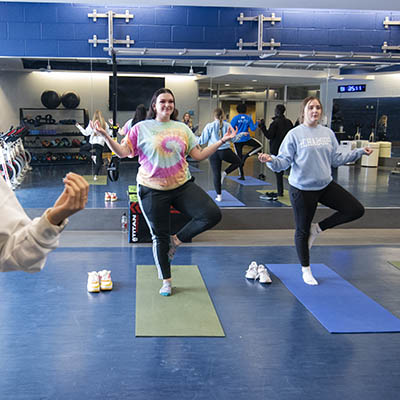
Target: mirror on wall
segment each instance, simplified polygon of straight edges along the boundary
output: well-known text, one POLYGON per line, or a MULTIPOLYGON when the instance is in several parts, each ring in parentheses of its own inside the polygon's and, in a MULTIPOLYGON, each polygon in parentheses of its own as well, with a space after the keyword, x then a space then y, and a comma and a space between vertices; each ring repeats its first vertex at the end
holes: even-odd
MULTIPOLYGON (((10 127, 19 125, 22 120, 27 122, 30 132, 24 140, 32 155, 33 171, 25 177, 22 187, 28 190, 16 190, 17 196, 29 207, 45 208, 55 201, 63 174, 70 170, 94 178, 96 166, 93 157, 96 152, 86 153, 80 150, 89 141, 74 124, 79 123, 84 130, 97 109, 101 112, 106 122, 114 117, 110 103, 110 79, 112 72, 105 62, 93 59, 60 66, 60 60, 42 59, 39 68, 36 60, 10 60, 8 68, 3 69, 0 79, 0 104, 4 113, 0 122, 0 130, 5 133, 10 127), (46 195, 31 195, 35 190, 42 193, 44 188, 46 195)), ((245 104, 254 121, 264 119, 268 125, 272 122, 275 106, 280 103, 285 105, 287 117, 294 123, 299 115, 301 101, 309 95, 321 96, 326 109, 326 123, 345 140, 354 136, 358 127, 362 139, 368 139, 373 130, 377 139, 398 142, 399 113, 397 109, 397 97, 384 96, 378 97, 337 94, 337 86, 344 82, 327 80, 322 91, 319 84, 302 84, 300 80, 270 79, 266 76, 243 75, 214 77, 203 74, 184 73, 176 74, 136 74, 125 72, 122 67, 118 75, 124 83, 125 94, 119 93, 121 102, 128 100, 131 91, 135 100, 145 102, 126 81, 135 76, 136 86, 150 79, 164 79, 165 85, 174 91, 180 121, 188 114, 196 135, 200 135, 206 124, 214 119, 213 112, 216 107, 222 107, 229 122, 237 112, 237 104, 245 104)), ((101 180, 92 182, 90 197, 92 207, 104 207, 104 191, 117 192, 116 186, 109 179, 105 186, 101 180)), ((134 183, 137 164, 122 161, 119 181, 123 187, 134 183)), ((196 179, 205 190, 213 189, 213 177, 207 167, 205 173, 198 172, 196 179)), ((116 122, 121 126, 133 117, 134 111, 126 104, 118 110, 116 122)), ((381 87, 379 94, 389 92, 393 81, 380 83, 377 77, 372 83, 368 82, 366 87, 381 87)), ((259 164, 251 160, 248 164, 249 174, 256 177, 263 172, 259 164)), ((100 175, 107 175, 107 166, 112 155, 106 148, 102 156, 104 164, 100 175)), ((252 134, 268 149, 268 143, 258 129, 252 134)), ((191 162, 192 171, 201 170, 201 165, 191 162)), ((126 193, 120 193, 121 199, 126 193)), ((118 206, 110 203, 109 207, 118 206)))

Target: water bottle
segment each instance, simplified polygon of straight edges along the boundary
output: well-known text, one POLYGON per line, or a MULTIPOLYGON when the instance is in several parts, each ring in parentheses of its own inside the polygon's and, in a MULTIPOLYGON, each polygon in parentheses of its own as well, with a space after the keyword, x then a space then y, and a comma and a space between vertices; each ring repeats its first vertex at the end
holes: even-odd
POLYGON ((128 230, 128 219, 126 213, 123 213, 121 217, 121 229, 123 233, 126 233, 128 230))

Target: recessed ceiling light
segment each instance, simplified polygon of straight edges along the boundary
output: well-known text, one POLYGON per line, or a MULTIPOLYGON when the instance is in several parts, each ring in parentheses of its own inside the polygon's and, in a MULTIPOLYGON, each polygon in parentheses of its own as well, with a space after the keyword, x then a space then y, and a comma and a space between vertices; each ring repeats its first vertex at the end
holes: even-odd
POLYGON ((257 79, 253 79, 252 82, 257 82, 257 79))
POLYGON ((229 87, 231 85, 229 84, 225 84, 226 87, 229 87))

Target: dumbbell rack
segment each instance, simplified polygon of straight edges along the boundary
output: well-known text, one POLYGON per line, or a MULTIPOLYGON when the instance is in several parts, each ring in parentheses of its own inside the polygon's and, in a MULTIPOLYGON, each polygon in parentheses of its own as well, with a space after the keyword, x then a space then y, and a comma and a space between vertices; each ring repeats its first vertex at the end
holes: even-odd
POLYGON ((80 142, 85 138, 79 131, 72 122, 75 121, 83 126, 85 119, 85 109, 58 109, 36 108, 20 108, 20 117, 21 123, 28 127, 31 132, 24 139, 24 146, 32 155, 31 165, 58 165, 73 164, 85 162, 79 154, 79 145, 77 141, 75 145, 71 144, 75 138, 80 142), (68 121, 71 123, 63 123, 63 121, 68 121), (51 115, 51 119, 47 116, 51 115))

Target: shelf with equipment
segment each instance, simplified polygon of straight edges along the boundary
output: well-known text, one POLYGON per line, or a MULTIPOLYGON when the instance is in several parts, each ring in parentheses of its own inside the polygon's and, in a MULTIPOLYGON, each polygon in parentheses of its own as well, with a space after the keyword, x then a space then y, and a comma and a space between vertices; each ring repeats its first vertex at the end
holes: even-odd
POLYGON ((20 117, 21 123, 29 129, 29 133, 24 139, 24 145, 27 150, 31 152, 33 165, 76 163, 86 162, 86 158, 79 154, 79 148, 85 138, 75 126, 76 122, 85 127, 88 122, 88 114, 86 109, 79 108, 73 109, 57 109, 35 108, 20 108, 20 117))

